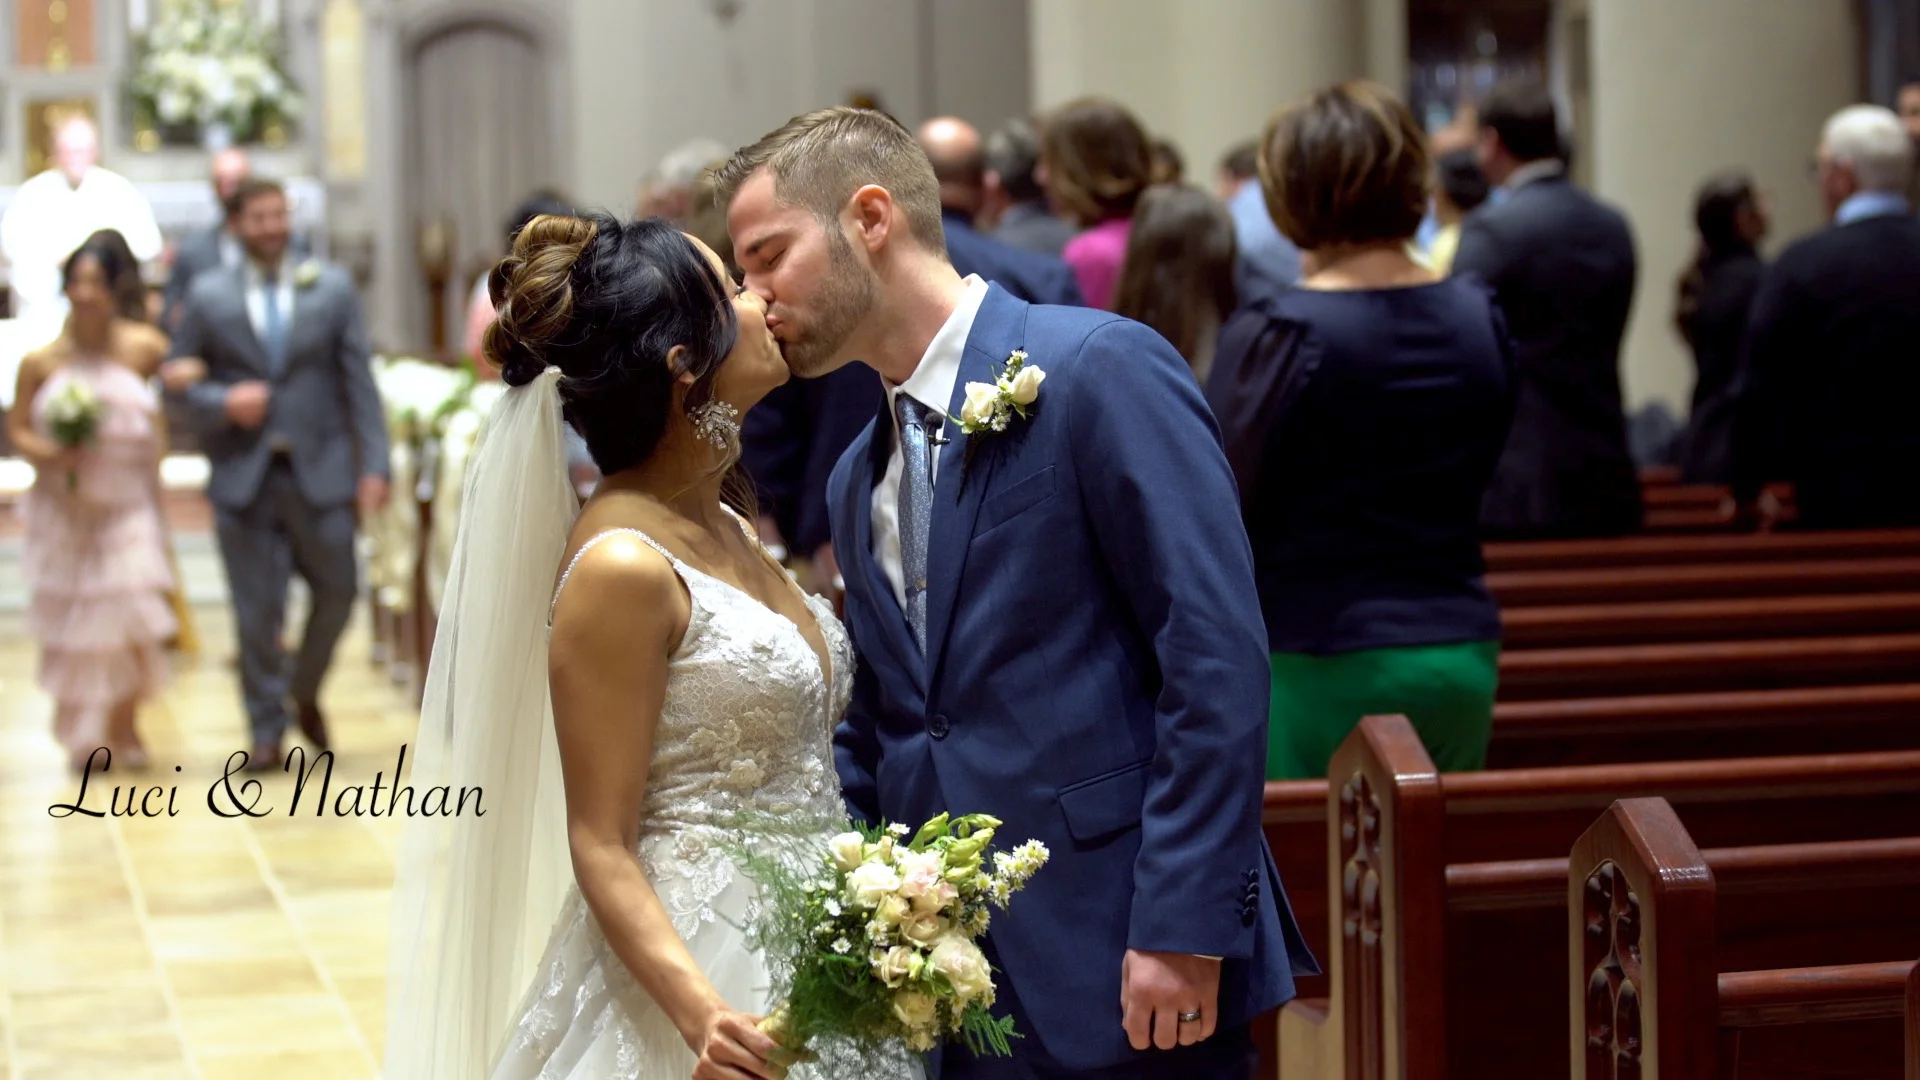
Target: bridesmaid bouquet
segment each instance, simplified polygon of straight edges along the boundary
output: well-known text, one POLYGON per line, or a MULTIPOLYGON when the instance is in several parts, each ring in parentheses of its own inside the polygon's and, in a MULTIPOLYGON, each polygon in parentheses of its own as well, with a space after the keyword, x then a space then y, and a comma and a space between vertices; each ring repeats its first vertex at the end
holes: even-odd
POLYGON ((994 975, 976 940, 988 930, 992 907, 1003 908, 1049 858, 1045 845, 1033 840, 985 858, 999 821, 983 813, 952 819, 943 813, 910 836, 904 824, 845 832, 831 839, 826 855, 795 865, 747 854, 747 872, 761 884, 762 911, 748 938, 768 959, 780 1004, 760 1027, 783 1046, 782 1068, 809 1059, 808 1045, 820 1037, 843 1039, 868 1047, 898 1040, 914 1051, 930 1051, 945 1037, 960 1036, 976 1055, 1011 1056, 1012 1016, 995 1018, 989 1011, 995 1000, 994 975))
MULTIPOLYGON (((90 442, 94 437, 101 413, 101 402, 91 387, 83 381, 73 379, 65 383, 48 402, 45 414, 50 436, 64 448, 72 449, 90 442)), ((78 479, 76 470, 69 468, 67 475, 68 492, 76 491, 78 479)))

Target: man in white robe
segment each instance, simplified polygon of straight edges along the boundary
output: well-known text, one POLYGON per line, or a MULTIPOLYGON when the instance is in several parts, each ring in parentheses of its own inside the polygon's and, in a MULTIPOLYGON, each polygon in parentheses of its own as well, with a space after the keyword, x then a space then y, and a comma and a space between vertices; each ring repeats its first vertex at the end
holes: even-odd
POLYGON ((144 263, 159 256, 164 242, 147 199, 126 178, 99 166, 99 132, 90 120, 76 117, 63 124, 54 137, 54 166, 21 184, 0 222, 0 251, 10 265, 14 317, 36 331, 50 325, 56 335, 68 309, 60 281, 63 261, 93 232, 111 227, 123 235, 136 258, 144 263))

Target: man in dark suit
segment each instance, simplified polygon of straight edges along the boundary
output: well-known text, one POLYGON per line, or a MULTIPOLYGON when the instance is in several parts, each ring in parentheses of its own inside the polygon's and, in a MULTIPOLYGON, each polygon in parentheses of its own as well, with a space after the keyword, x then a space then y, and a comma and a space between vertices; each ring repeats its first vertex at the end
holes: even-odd
POLYGON ((356 288, 345 270, 292 256, 287 195, 276 183, 249 178, 232 196, 245 259, 237 266, 201 274, 186 298, 172 346, 176 357, 198 357, 206 366, 206 378, 170 398, 193 425, 212 468, 207 488, 240 638, 242 690, 252 732, 251 770, 279 766, 283 734, 293 719, 317 749, 327 749, 328 733, 318 705, 319 688, 356 597, 356 520, 383 505, 388 495, 388 438, 356 288), (299 571, 313 599, 300 650, 290 666, 280 643, 290 574, 299 571))
POLYGON ((1819 187, 1831 225, 1789 246, 1769 269, 1752 308, 1743 383, 1736 408, 1735 493, 1749 500, 1769 481, 1793 482, 1801 527, 1854 528, 1920 525, 1920 429, 1913 417, 1920 398, 1920 228, 1905 197, 1915 152, 1896 115, 1880 106, 1854 106, 1835 115, 1825 127, 1816 158, 1819 187))
POLYGON ((1002 1011, 1021 1032, 1010 1059, 978 1058, 949 1045, 940 1063, 946 1080, 1024 1080, 1061 1076, 1137 1080, 1249 1075, 1252 1019, 1292 998, 1295 974, 1314 973, 1259 827, 1268 673, 1265 633, 1232 478, 1212 416, 1185 362, 1158 334, 1136 322, 1085 308, 1030 304, 977 276, 963 278, 945 257, 935 173, 905 130, 877 113, 834 108, 802 116, 738 154, 719 172, 744 285, 768 300, 770 322, 795 375, 814 378, 858 360, 880 373, 887 392, 832 474, 827 495, 858 660, 851 703, 835 741, 848 810, 863 821, 919 822, 945 811, 994 813, 1008 839, 1038 838, 1052 852, 1048 865, 985 935, 1002 1011), (1024 362, 1001 411, 966 384, 1024 362))
POLYGON ((948 259, 962 276, 976 274, 1030 303, 1081 306, 1083 302, 1076 279, 1066 264, 1058 258, 1020 249, 979 233, 972 225, 984 199, 986 162, 981 137, 973 126, 958 118, 942 117, 927 121, 919 130, 918 140, 933 164, 939 187, 948 259))
POLYGON ((1005 244, 1052 257, 1060 257, 1063 247, 1079 231, 1075 225, 1052 211, 1045 192, 1038 182, 1039 138, 1030 121, 1017 118, 1006 123, 986 138, 983 152, 986 162, 984 206, 976 219, 983 225, 991 223, 991 236, 1005 244))
POLYGON ((1574 186, 1565 173, 1555 106, 1546 90, 1535 83, 1499 85, 1478 108, 1481 170, 1507 195, 1470 216, 1463 226, 1452 272, 1476 275, 1493 288, 1508 321, 1519 369, 1519 405, 1505 450, 1483 502, 1482 526, 1489 537, 1613 535, 1637 529, 1643 519, 1637 470, 1629 452, 1618 359, 1634 292, 1637 264, 1633 238, 1624 216, 1574 186))

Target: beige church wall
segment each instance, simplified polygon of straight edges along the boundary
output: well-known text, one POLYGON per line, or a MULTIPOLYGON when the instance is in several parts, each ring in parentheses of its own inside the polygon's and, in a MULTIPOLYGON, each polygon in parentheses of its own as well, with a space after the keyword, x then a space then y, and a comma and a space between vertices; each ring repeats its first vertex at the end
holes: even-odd
POLYGON ((1406 82, 1406 0, 1141 0, 1031 0, 1033 85, 1036 106, 1045 109, 1087 94, 1107 95, 1131 107, 1153 134, 1170 137, 1184 153, 1189 180, 1210 185, 1218 159, 1235 143, 1256 137, 1275 109, 1322 86, 1354 77, 1370 77, 1397 88, 1406 82))
POLYGON ((1671 325, 1675 280, 1694 252, 1692 202, 1699 183, 1720 169, 1747 168, 1771 198, 1775 216, 1770 251, 1821 224, 1821 210, 1807 171, 1823 121, 1834 111, 1858 99, 1860 48, 1852 3, 1793 0, 1593 0, 1588 9, 1590 131, 1581 134, 1582 170, 1599 196, 1625 211, 1632 223, 1639 254, 1640 278, 1622 367, 1630 407, 1658 400, 1684 415, 1693 385, 1692 360, 1671 325))

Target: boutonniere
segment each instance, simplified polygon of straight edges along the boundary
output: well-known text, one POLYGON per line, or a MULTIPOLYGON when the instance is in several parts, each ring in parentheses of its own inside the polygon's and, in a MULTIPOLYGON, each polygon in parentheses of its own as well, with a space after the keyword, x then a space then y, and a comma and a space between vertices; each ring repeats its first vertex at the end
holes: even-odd
POLYGON ((322 270, 321 264, 317 260, 308 259, 295 270, 294 281, 297 288, 310 288, 318 282, 321 276, 322 270))
POLYGON ((1036 365, 1029 364, 1025 350, 1016 350, 1011 353, 1002 370, 992 383, 969 382, 965 387, 966 397, 961 413, 962 431, 969 435, 1004 432, 1013 418, 1029 419, 1046 373, 1036 365))

